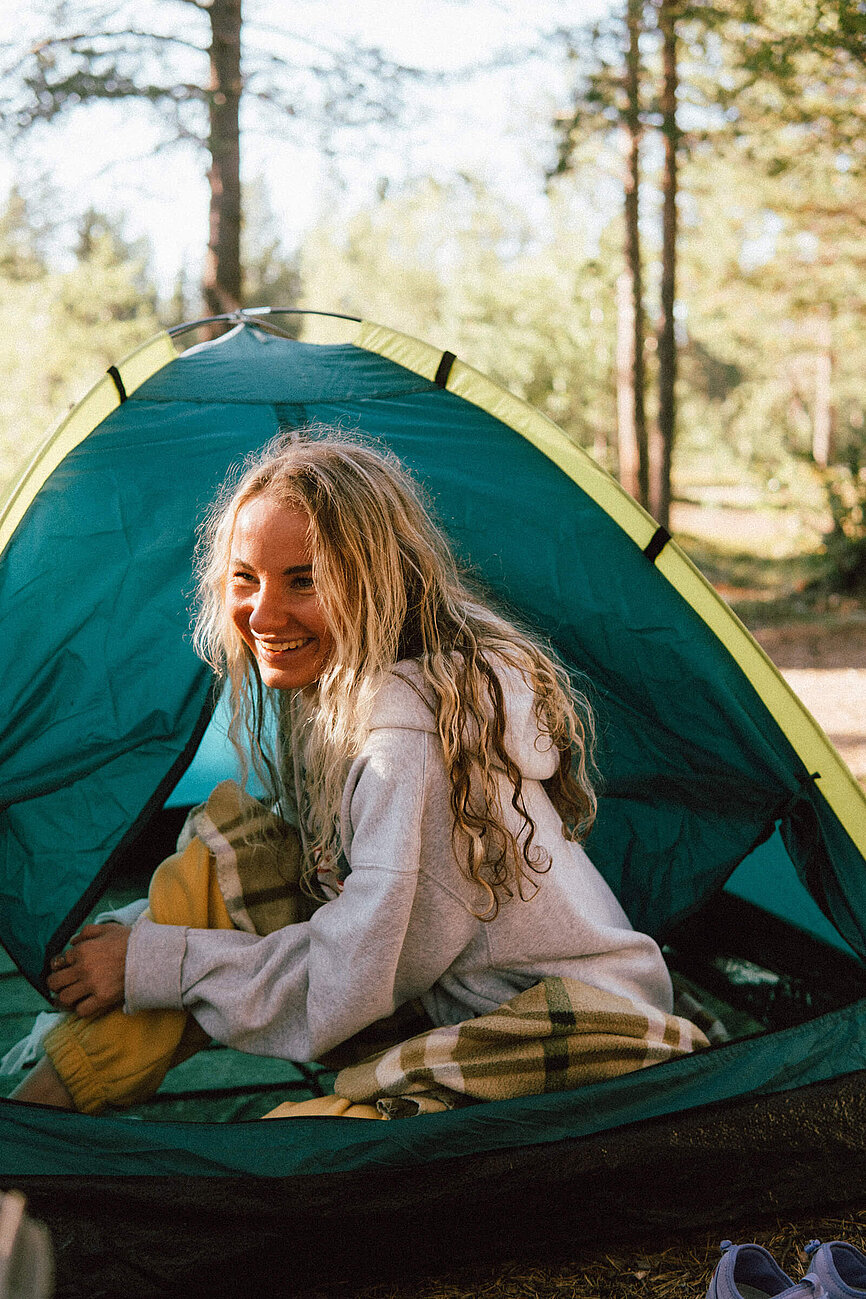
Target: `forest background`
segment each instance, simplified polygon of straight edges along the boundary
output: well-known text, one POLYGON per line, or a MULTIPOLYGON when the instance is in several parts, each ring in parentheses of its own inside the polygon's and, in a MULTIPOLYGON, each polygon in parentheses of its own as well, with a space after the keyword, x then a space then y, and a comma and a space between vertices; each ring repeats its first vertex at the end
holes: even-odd
POLYGON ((866 579, 866 445, 864 289, 866 13, 858 0, 625 0, 606 7, 528 5, 518 0, 445 0, 403 17, 429 55, 402 58, 396 10, 384 3, 344 10, 309 0, 290 17, 265 1, 189 0, 77 4, 39 0, 26 6, 19 37, 3 43, 0 106, 12 163, 0 225, 0 294, 7 326, 0 340, 0 477, 12 477, 54 420, 104 369, 161 326, 236 306, 308 306, 377 320, 450 349, 546 412, 666 522, 699 535, 718 505, 745 511, 745 530, 791 589, 858 592, 866 579), (119 188, 92 185, 98 136, 134 141, 181 180, 148 230, 135 221, 141 197, 118 159, 119 188), (264 165, 253 174, 243 159, 289 140, 301 149, 288 203, 264 165), (185 222, 186 246, 172 273, 159 251, 185 222), (183 186, 197 194, 208 176, 211 211, 184 204, 183 186), (478 114, 484 99, 500 103, 498 123, 478 114), (474 156, 450 142, 475 133, 474 156), (81 185, 65 158, 79 149, 81 185), (444 145, 434 159, 428 141, 438 134, 444 145))

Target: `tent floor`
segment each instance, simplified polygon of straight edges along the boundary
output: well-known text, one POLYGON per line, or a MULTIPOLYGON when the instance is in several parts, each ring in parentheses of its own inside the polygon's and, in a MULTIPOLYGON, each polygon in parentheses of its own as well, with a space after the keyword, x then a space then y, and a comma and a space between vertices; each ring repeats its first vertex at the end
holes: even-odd
POLYGON ((623 1244, 706 1228, 736 1237, 739 1223, 752 1233, 760 1219, 843 1208, 866 1195, 866 1076, 865 1072, 785 1093, 745 1098, 574 1141, 435 1162, 413 1170, 331 1174, 280 1179, 226 1178, 19 1178, 16 1183, 28 1196, 31 1212, 49 1226, 57 1254, 57 1299, 123 1294, 128 1299, 173 1296, 200 1297, 293 1293, 302 1288, 405 1277, 407 1268, 435 1271, 468 1261, 531 1261, 574 1255, 582 1247, 623 1244), (514 1224, 520 1222, 522 1239, 516 1247, 514 1224))

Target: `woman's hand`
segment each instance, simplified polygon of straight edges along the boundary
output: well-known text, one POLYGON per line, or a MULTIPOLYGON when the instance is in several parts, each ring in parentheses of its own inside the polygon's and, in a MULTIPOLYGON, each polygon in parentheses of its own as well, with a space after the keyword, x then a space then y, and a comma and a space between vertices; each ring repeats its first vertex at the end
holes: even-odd
POLYGON ((71 1011, 83 1019, 96 1018, 124 1002, 125 963, 130 927, 113 923, 86 926, 72 938, 70 949, 52 958, 52 973, 48 976, 47 983, 59 1008, 71 1011))

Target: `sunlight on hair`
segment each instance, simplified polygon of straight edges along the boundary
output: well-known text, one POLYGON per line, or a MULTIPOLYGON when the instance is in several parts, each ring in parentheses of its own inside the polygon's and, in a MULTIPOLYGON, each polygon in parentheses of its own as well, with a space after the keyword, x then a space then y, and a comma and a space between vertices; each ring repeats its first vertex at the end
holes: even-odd
POLYGON ((390 451, 322 425, 278 436, 228 478, 201 529, 198 561, 199 601, 194 643, 199 654, 230 685, 231 735, 247 778, 250 764, 276 805, 290 786, 290 742, 303 748, 315 852, 340 851, 339 809, 348 765, 364 745, 378 691, 399 662, 412 659, 419 665, 427 702, 434 713, 451 784, 454 848, 468 877, 480 885, 488 902, 482 918, 494 918, 504 897, 530 897, 550 861, 548 852, 534 843, 535 828, 523 801, 521 772, 507 750, 503 681, 517 673, 532 690, 540 730, 559 753, 558 770, 545 784, 568 838, 584 839, 595 817, 596 800, 591 777, 593 732, 591 708, 549 649, 488 606, 459 571, 448 542, 433 521, 418 486, 390 451), (263 492, 279 504, 308 514, 314 584, 334 640, 334 652, 316 686, 290 693, 264 689, 255 659, 228 618, 225 597, 233 530, 240 507, 263 492), (516 837, 507 829, 500 801, 502 772, 523 826, 516 837), (267 751, 267 711, 276 712, 283 751, 267 751))

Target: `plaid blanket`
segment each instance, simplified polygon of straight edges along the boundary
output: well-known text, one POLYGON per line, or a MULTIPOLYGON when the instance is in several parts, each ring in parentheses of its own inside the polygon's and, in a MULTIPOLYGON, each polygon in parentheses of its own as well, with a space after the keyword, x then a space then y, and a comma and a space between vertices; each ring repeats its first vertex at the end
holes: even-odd
MULTIPOLYGON (((689 1018, 659 1011, 572 979, 549 976, 491 1012, 459 1024, 430 1029, 337 1074, 334 1093, 353 1102, 374 1103, 382 1114, 395 1118, 440 1111, 475 1101, 489 1101, 564 1090, 608 1079, 710 1046, 710 1037, 689 1018)), ((717 1041, 724 1033, 722 1027, 689 998, 693 1014, 706 1019, 706 1027, 717 1041)))
MULTIPOLYGON (((547 977, 494 1011, 453 1026, 432 1027, 420 1005, 410 1004, 336 1049, 323 1063, 338 1069, 334 1094, 351 1102, 373 1104, 388 1118, 435 1112, 469 1103, 563 1090, 607 1079, 681 1056, 726 1038, 725 1029, 691 996, 680 988, 673 1014, 667 1014, 572 979, 547 977)), ((198 835, 212 852, 219 886, 235 927, 263 935, 309 917, 322 902, 303 893, 300 884, 305 864, 300 832, 243 791, 234 781, 225 781, 189 815, 177 847, 181 850, 193 835, 198 835)))
POLYGON ((195 835, 203 841, 211 853, 220 890, 234 926, 243 931, 264 936, 288 925, 308 918, 322 902, 302 892, 303 853, 299 831, 247 793, 235 781, 227 780, 217 785, 206 802, 190 810, 178 840, 178 851, 182 851, 195 835))

